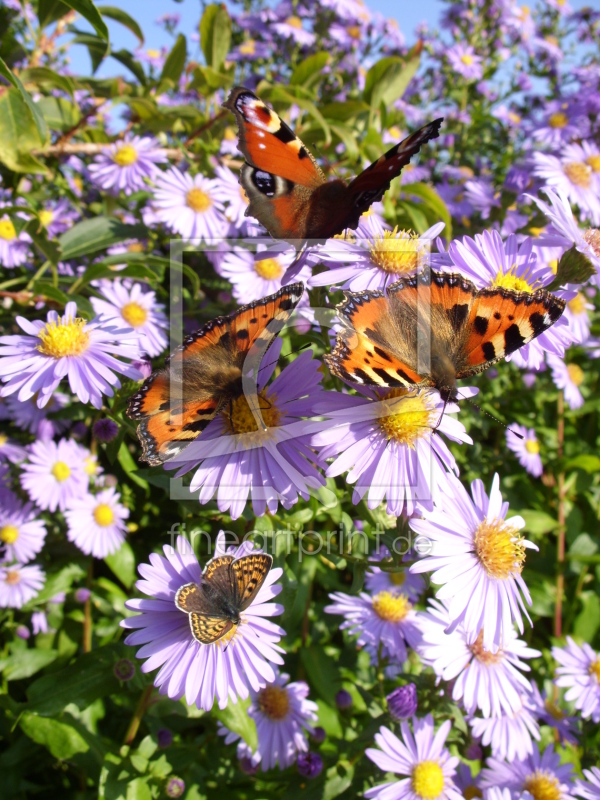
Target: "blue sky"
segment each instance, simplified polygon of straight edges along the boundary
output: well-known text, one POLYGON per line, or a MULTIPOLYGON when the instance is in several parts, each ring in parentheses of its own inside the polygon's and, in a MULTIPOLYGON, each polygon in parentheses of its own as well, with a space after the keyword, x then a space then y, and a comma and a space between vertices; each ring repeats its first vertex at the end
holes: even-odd
MULTIPOLYGON (((140 24, 145 36, 145 49, 158 49, 164 45, 168 45, 174 40, 155 23, 156 19, 166 13, 178 13, 182 19, 179 28, 189 39, 191 34, 196 33, 201 7, 199 0, 184 0, 180 4, 172 0, 110 0, 108 4, 121 8, 129 13, 140 24)), ((384 16, 396 18, 409 43, 414 39, 413 33, 417 24, 425 20, 433 27, 437 24, 441 11, 446 4, 439 0, 420 0, 416 3, 411 0, 365 0, 367 6, 373 11, 380 11, 384 16)), ((136 37, 120 24, 106 20, 110 30, 112 47, 116 50, 123 48, 133 51, 139 46, 136 37)), ((74 73, 89 74, 90 62, 86 47, 74 46, 71 50, 71 68, 74 73)), ((113 59, 108 59, 97 72, 98 77, 122 74, 127 70, 113 59)), ((193 56, 195 45, 190 45, 187 51, 193 56)), ((82 28, 89 27, 79 19, 78 24, 82 28)))

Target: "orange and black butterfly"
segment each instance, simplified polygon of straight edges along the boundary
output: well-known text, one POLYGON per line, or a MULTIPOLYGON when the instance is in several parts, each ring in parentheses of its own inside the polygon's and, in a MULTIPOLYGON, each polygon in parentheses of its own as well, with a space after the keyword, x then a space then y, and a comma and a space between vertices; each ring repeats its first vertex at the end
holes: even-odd
POLYGON ((176 607, 189 615, 190 628, 195 639, 203 644, 210 644, 222 638, 241 622, 241 613, 252 604, 264 582, 272 565, 273 560, 271 555, 264 553, 252 553, 237 559, 230 555, 221 556, 213 559, 205 567, 200 584, 188 583, 178 589, 175 598, 176 607))
POLYGON ((457 398, 457 380, 469 377, 481 372, 540 335, 559 319, 566 307, 563 300, 542 289, 530 293, 498 288, 477 289, 471 281, 456 273, 438 273, 427 269, 412 277, 403 278, 387 288, 387 292, 371 291, 345 294, 345 299, 338 307, 338 316, 343 326, 333 351, 324 357, 331 373, 347 381, 371 386, 392 387, 435 387, 444 401, 456 402, 457 398))
POLYGON ((243 394, 243 371, 245 363, 258 363, 292 314, 303 293, 303 283, 296 283, 285 287, 273 295, 241 307, 229 316, 221 316, 205 324, 193 334, 185 338, 182 344, 166 361, 165 368, 154 373, 146 380, 141 388, 129 401, 127 415, 132 419, 140 421, 137 431, 142 447, 142 459, 151 465, 159 465, 181 453, 228 404, 243 394))
POLYGON ((310 152, 273 110, 266 106, 254 93, 243 87, 235 87, 224 105, 236 115, 239 131, 239 147, 247 161, 241 171, 240 182, 250 201, 246 215, 256 218, 274 238, 296 243, 310 240, 323 241, 348 229, 356 230, 361 215, 389 189, 391 180, 396 177, 425 142, 438 137, 442 118, 437 119, 418 130, 389 150, 348 184, 339 179, 328 181, 310 152))

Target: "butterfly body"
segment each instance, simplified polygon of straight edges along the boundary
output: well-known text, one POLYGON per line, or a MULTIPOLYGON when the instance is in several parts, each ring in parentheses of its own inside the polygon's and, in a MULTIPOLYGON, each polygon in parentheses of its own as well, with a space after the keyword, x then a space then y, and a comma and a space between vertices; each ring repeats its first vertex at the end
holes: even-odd
POLYGON ((200 584, 190 582, 180 587, 175 596, 175 604, 178 609, 189 615, 190 627, 194 638, 203 644, 212 644, 225 636, 242 621, 242 613, 252 604, 264 582, 272 565, 272 557, 264 553, 252 553, 236 560, 230 555, 220 556, 209 562, 204 570, 200 584))
POLYGON ((337 310, 343 327, 332 352, 324 357, 332 373, 347 381, 366 385, 388 387, 430 387, 438 389, 443 400, 452 402, 457 400, 457 380, 472 376, 486 369, 544 332, 561 317, 565 302, 542 289, 531 292, 522 292, 501 288, 477 289, 474 284, 460 275, 452 273, 439 273, 426 269, 414 276, 401 279, 383 292, 371 291, 348 294, 337 310))
POLYGON ((240 308, 231 315, 219 317, 207 323, 192 335, 188 336, 167 360, 164 369, 157 371, 146 380, 141 388, 129 401, 127 413, 130 418, 140 421, 137 431, 142 447, 142 459, 151 465, 161 464, 178 454, 189 444, 198 437, 211 420, 233 400, 243 395, 243 370, 247 357, 252 361, 260 361, 292 313, 303 293, 303 284, 297 283, 286 287, 275 294, 240 308))
POLYGON ((273 110, 269 108, 253 93, 243 87, 235 87, 224 105, 236 115, 239 132, 239 147, 247 161, 241 171, 240 182, 250 200, 246 214, 259 220, 274 238, 297 244, 310 240, 321 242, 348 229, 356 230, 361 214, 383 196, 393 178, 397 177, 424 143, 438 136, 441 118, 423 127, 389 150, 347 185, 341 178, 328 181, 312 155, 301 141, 273 110))

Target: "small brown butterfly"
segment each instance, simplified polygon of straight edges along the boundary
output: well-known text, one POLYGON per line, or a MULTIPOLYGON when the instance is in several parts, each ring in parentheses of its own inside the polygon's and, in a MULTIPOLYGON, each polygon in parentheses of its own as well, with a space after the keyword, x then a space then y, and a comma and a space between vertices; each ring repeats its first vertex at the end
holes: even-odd
POLYGON ((204 569, 201 584, 189 583, 180 587, 175 596, 175 604, 178 609, 188 614, 192 635, 201 644, 211 644, 222 638, 241 622, 241 613, 252 604, 264 582, 273 562, 272 556, 265 553, 252 553, 236 560, 230 555, 221 556, 211 560, 204 569))
POLYGON ((560 318, 565 308, 565 301, 542 289, 530 293, 500 288, 477 289, 471 281, 456 273, 440 273, 427 269, 414 276, 404 278, 389 286, 386 293, 375 291, 348 293, 338 308, 338 315, 344 326, 331 353, 323 357, 332 374, 348 381, 365 385, 387 387, 435 387, 444 401, 456 402, 457 398, 457 379, 467 378, 481 372, 540 335, 560 318), (429 352, 422 353, 424 343, 429 352))

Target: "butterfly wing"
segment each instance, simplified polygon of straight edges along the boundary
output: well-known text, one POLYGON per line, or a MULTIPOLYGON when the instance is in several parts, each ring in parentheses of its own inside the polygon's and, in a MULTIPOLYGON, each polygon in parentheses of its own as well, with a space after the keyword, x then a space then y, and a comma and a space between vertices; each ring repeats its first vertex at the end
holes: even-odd
POLYGON ((224 636, 234 627, 234 623, 228 619, 217 616, 215 617, 193 612, 189 614, 191 632, 195 639, 203 644, 210 644, 215 642, 224 636))
POLYGON ((236 585, 236 600, 241 612, 249 607, 255 598, 263 584, 272 565, 273 559, 271 555, 264 553, 253 553, 236 560, 231 567, 236 585))
POLYGON ((285 287, 275 294, 241 307, 231 315, 210 321, 183 341, 166 362, 166 369, 154 373, 129 401, 127 413, 130 418, 141 421, 137 431, 142 447, 142 459, 153 465, 164 463, 180 453, 195 439, 230 399, 242 393, 242 368, 248 354, 252 355, 251 361, 257 364, 291 315, 303 292, 303 283, 297 283, 285 287))
POLYGON ((305 230, 312 191, 327 181, 314 158, 300 140, 272 109, 268 108, 255 94, 243 87, 235 87, 223 106, 235 114, 239 132, 239 148, 247 161, 241 172, 240 182, 250 200, 246 214, 259 220, 274 238, 292 241, 305 238, 305 230))

